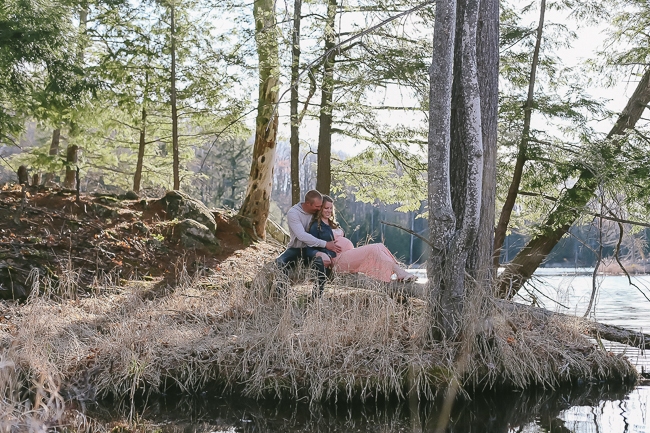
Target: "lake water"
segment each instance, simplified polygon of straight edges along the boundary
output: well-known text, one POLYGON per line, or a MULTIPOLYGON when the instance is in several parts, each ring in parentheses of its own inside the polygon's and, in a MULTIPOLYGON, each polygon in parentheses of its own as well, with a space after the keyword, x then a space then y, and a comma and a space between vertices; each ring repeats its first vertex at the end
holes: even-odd
MULTIPOLYGON (((321 405, 317 407, 282 401, 262 402, 235 397, 205 394, 194 398, 162 398, 139 405, 139 417, 152 423, 161 432, 213 433, 258 432, 357 432, 361 433, 436 432, 443 402, 413 402, 377 401, 363 403, 321 405)), ((589 384, 553 391, 533 390, 522 392, 473 394, 471 401, 458 401, 453 407, 445 432, 523 432, 528 433, 547 432, 650 433, 650 385, 644 383, 634 387, 608 384, 589 384)), ((650 276, 632 277, 633 287, 623 275, 597 278, 596 305, 590 316, 601 322, 647 332, 650 328, 650 276)), ((542 269, 538 272, 532 285, 517 300, 521 302, 535 302, 551 310, 581 316, 585 313, 592 291, 591 270, 542 269)), ((640 370, 650 371, 650 363, 646 352, 616 344, 605 343, 609 350, 619 353, 623 351, 640 370)), ((98 417, 108 419, 119 417, 119 409, 103 407, 95 411, 98 417)))
MULTIPOLYGON (((523 302, 534 300, 549 310, 583 316, 587 309, 595 286, 595 308, 591 309, 589 317, 603 323, 619 326, 646 333, 650 333, 650 276, 631 276, 630 280, 625 276, 597 276, 594 282, 591 269, 539 269, 535 276, 535 280, 517 300, 523 302)), ((562 412, 559 416, 569 430, 558 431, 586 432, 650 432, 650 385, 640 385, 623 397, 612 400, 603 399, 590 405, 575 405, 562 412)), ((650 373, 650 358, 647 352, 618 344, 605 342, 605 347, 616 353, 624 352, 640 372, 650 373)), ((532 429, 524 431, 545 431, 532 429)))

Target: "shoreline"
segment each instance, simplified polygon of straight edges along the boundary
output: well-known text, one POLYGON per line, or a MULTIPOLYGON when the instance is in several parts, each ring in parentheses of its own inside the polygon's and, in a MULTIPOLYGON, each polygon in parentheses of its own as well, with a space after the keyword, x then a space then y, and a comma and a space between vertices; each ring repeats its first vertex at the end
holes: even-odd
POLYGON ((387 295, 372 288, 350 288, 335 280, 328 285, 324 298, 310 302, 311 284, 305 281, 293 287, 287 299, 275 299, 251 280, 263 259, 277 246, 258 242, 220 264, 220 272, 193 276, 180 272, 177 286, 156 287, 156 281, 133 281, 123 286, 106 285, 94 295, 85 298, 57 300, 35 295, 23 305, 3 303, 4 315, 11 319, 2 323, 0 338, 3 360, 13 361, 23 389, 43 389, 30 398, 42 399, 44 405, 53 394, 90 401, 109 396, 131 399, 142 392, 163 393, 170 383, 189 394, 199 392, 208 384, 219 383, 225 390, 237 390, 241 395, 260 398, 270 396, 315 402, 333 399, 346 401, 384 395, 406 400, 411 394, 432 400, 453 381, 461 381, 461 394, 475 388, 507 387, 518 390, 534 385, 553 388, 562 384, 608 380, 635 382, 639 376, 627 359, 602 350, 581 335, 579 319, 544 321, 525 314, 504 313, 490 301, 474 296, 467 305, 464 333, 473 337, 461 343, 431 341, 425 303, 418 299, 387 295))
MULTIPOLYGON (((187 394, 198 393, 213 385, 245 396, 310 402, 370 400, 381 394, 404 402, 414 397, 432 400, 445 393, 449 384, 460 383, 460 395, 482 388, 524 389, 535 385, 553 389, 561 384, 608 380, 633 382, 639 376, 627 359, 607 353, 582 335, 582 322, 576 318, 561 320, 503 311, 494 300, 481 297, 482 290, 474 290, 466 302, 462 341, 435 341, 430 337, 432 325, 425 302, 366 280, 357 285, 342 276, 328 283, 324 298, 311 302, 311 284, 303 274, 284 299, 275 299, 257 277, 267 261, 281 252, 281 244, 273 241, 249 244, 234 213, 222 210, 208 210, 181 194, 170 192, 160 199, 134 201, 102 196, 83 196, 79 203, 64 192, 35 191, 24 213, 41 224, 22 224, 16 238, 6 240, 28 254, 11 252, 11 283, 24 285, 25 300, 0 302, 0 384, 5 391, 0 408, 17 425, 74 425, 75 400, 84 403, 111 396, 129 401, 142 393, 164 394, 172 385, 187 394), (181 231, 188 219, 204 222, 209 233, 199 242, 181 231), (42 237, 36 232, 46 224, 52 236, 42 237), (180 208, 192 208, 189 214, 176 214, 180 208), (87 264, 92 256, 99 268, 87 264)), ((12 215, 19 196, 10 191, 1 195, 3 213, 12 215)), ((412 286, 422 292, 425 287, 422 280, 412 286)), ((7 231, 16 231, 7 218, 7 231)))

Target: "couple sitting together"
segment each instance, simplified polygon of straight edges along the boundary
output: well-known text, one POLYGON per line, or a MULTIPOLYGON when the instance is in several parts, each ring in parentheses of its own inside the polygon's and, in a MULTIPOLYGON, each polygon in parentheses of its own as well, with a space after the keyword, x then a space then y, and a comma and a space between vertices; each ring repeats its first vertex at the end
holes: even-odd
POLYGON ((355 248, 350 240, 345 237, 335 218, 334 204, 332 198, 312 189, 305 196, 304 201, 295 205, 288 211, 287 216, 290 234, 290 241, 286 250, 276 260, 276 264, 287 274, 287 268, 301 262, 315 268, 317 272, 317 297, 322 294, 327 277, 333 271, 341 273, 362 273, 369 277, 385 282, 390 282, 394 279, 407 282, 415 281, 416 277, 401 268, 392 253, 381 243, 369 244, 355 248))

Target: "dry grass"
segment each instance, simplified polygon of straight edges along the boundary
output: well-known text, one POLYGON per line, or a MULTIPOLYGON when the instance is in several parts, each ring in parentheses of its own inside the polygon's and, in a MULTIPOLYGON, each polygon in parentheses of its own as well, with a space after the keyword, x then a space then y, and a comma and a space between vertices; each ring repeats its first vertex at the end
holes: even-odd
POLYGON ((499 308, 500 303, 475 295, 470 297, 465 316, 475 319, 464 321, 465 333, 473 336, 468 365, 465 371, 465 382, 474 386, 489 387, 501 384, 511 387, 524 388, 534 384, 553 389, 560 384, 577 380, 588 381, 631 379, 636 380, 637 372, 627 359, 595 347, 581 331, 585 328, 582 318, 567 319, 557 315, 543 321, 524 310, 509 309, 507 313, 499 308))
POLYGON ((64 417, 62 393, 67 398, 92 399, 109 395, 129 399, 142 392, 159 392, 173 386, 188 392, 215 385, 253 397, 282 396, 313 401, 392 394, 405 399, 410 392, 430 399, 454 379, 465 389, 503 384, 522 388, 536 383, 549 387, 577 378, 587 380, 636 375, 635 370, 626 360, 593 347, 579 331, 580 322, 552 321, 541 323, 529 316, 505 314, 477 291, 466 301, 462 343, 434 342, 428 338, 430 325, 424 301, 387 296, 371 287, 351 289, 331 283, 322 299, 310 300, 311 284, 296 285, 282 300, 271 296, 264 285, 251 284, 250 277, 269 254, 259 245, 222 264, 222 268, 212 276, 189 276, 180 269, 180 285, 162 290, 150 282, 131 282, 124 287, 105 282, 100 294, 78 299, 34 295, 26 304, 3 307, 11 320, 0 327, 0 385, 5 391, 0 410, 11 415, 8 422, 47 422, 64 417))
POLYGON ((50 365, 31 365, 21 367, 14 362, 21 357, 15 353, 15 347, 4 347, 0 354, 0 410, 0 433, 37 432, 52 431, 56 428, 63 426, 74 432, 100 432, 105 430, 103 426, 89 419, 81 411, 66 406, 64 399, 59 392, 60 388, 58 378, 51 375, 57 370, 50 365))

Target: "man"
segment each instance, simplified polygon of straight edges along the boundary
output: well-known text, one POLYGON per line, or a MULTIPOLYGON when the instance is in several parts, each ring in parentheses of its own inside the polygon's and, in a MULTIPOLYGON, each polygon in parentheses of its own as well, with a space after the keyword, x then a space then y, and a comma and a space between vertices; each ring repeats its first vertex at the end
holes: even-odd
POLYGON ((290 240, 286 250, 276 259, 276 263, 281 270, 288 276, 288 268, 299 262, 306 263, 315 268, 317 272, 317 282, 314 296, 320 296, 323 292, 326 279, 326 271, 321 257, 307 257, 305 249, 308 247, 317 247, 326 248, 337 253, 341 253, 341 248, 332 241, 328 242, 317 238, 308 233, 309 226, 314 216, 321 208, 323 199, 321 193, 315 190, 310 190, 305 194, 304 201, 293 206, 287 213, 287 219, 289 227, 290 236, 290 240))

